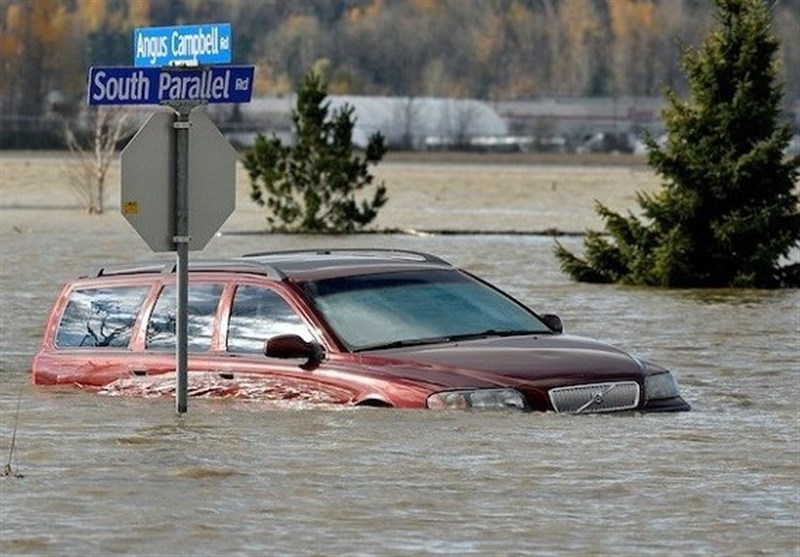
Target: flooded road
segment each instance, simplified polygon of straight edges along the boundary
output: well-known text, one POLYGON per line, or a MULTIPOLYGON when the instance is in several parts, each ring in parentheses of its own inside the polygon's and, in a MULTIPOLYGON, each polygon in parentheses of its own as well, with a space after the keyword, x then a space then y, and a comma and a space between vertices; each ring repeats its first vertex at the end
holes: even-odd
MULTIPOLYGON (((144 244, 118 216, 87 217, 74 210, 21 208, 0 210, 0 458, 23 477, 0 477, 0 554, 5 555, 564 555, 799 555, 800 542, 800 290, 663 290, 575 284, 560 272, 553 257, 551 237, 506 235, 462 236, 365 235, 341 237, 222 235, 194 258, 301 247, 384 247, 429 251, 494 282, 539 311, 560 314, 567 332, 600 338, 674 370, 693 412, 670 415, 584 415, 274 408, 257 402, 190 400, 188 415, 176 417, 173 400, 120 398, 30 386, 29 369, 49 308, 64 280, 108 263, 153 257, 144 244)), ((581 238, 564 238, 567 247, 580 248, 581 238)))

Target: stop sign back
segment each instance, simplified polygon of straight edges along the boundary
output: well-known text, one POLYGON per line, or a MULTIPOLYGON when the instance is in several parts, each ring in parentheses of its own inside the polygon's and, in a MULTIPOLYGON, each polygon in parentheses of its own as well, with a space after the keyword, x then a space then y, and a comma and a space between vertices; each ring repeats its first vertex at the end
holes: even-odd
MULTIPOLYGON (((175 177, 176 157, 174 122, 177 116, 172 110, 153 113, 121 153, 121 213, 154 252, 176 251, 174 237, 176 233, 175 197, 176 193, 175 177)), ((188 168, 189 230, 189 250, 202 250, 235 209, 235 178, 237 153, 204 112, 192 111, 189 115, 188 168)))

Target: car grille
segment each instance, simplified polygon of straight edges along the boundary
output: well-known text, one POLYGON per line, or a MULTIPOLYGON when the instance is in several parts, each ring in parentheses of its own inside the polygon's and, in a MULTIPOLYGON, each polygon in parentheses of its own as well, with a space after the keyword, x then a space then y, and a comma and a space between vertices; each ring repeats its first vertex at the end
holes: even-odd
POLYGON ((637 407, 639 401, 640 389, 638 383, 632 382, 614 382, 556 388, 549 391, 549 397, 552 405, 556 412, 573 413, 589 413, 606 412, 633 409, 637 407))

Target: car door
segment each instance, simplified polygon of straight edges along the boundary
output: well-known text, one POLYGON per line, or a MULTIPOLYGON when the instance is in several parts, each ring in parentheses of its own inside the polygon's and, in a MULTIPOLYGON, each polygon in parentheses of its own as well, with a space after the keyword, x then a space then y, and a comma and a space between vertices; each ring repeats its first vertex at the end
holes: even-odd
POLYGON ((358 391, 344 381, 332 380, 326 372, 329 362, 323 361, 317 370, 303 369, 304 360, 268 358, 264 353, 265 342, 271 337, 290 334, 299 336, 307 341, 320 341, 307 321, 279 290, 265 284, 249 282, 240 282, 233 285, 227 312, 223 313, 220 323, 220 349, 224 351, 226 357, 220 359, 216 371, 237 386, 240 396, 265 400, 325 404, 347 404, 353 400, 358 391))
MULTIPOLYGON (((119 380, 105 387, 106 391, 113 394, 156 396, 174 393, 175 383, 176 355, 177 294, 174 280, 167 279, 156 287, 155 298, 147 307, 141 329, 132 344, 132 349, 127 360, 127 374, 119 380)), ((188 371, 214 369, 214 340, 217 333, 220 304, 225 287, 224 281, 191 280, 188 290, 187 326, 188 371)), ((194 379, 194 387, 190 387, 190 394, 196 394, 206 389, 194 379)))

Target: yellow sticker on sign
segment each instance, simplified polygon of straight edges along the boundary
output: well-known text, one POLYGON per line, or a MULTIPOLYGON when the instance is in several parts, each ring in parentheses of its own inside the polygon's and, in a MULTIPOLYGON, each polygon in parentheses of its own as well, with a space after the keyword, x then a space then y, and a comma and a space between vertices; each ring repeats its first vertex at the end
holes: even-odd
POLYGON ((139 207, 138 202, 134 201, 127 201, 122 204, 121 213, 126 216, 131 216, 138 215, 139 211, 139 207))

